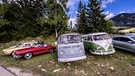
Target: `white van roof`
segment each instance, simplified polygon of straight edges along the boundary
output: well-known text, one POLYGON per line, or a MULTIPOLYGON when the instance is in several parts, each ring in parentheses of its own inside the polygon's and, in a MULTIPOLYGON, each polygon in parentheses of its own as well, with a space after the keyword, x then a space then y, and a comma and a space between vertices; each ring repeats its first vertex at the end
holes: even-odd
POLYGON ((63 34, 59 36, 71 35, 80 35, 77 33, 67 33, 69 34, 63 34))
POLYGON ((85 36, 92 35, 96 35, 107 34, 106 32, 96 32, 98 33, 93 33, 82 35, 82 37, 85 36))

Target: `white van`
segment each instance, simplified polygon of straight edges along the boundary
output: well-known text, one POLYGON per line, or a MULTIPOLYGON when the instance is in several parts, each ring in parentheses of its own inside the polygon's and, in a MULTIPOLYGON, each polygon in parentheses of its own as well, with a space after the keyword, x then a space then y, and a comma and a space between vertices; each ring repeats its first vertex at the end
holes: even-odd
POLYGON ((57 52, 58 50, 58 61, 61 62, 67 62, 72 61, 81 60, 86 58, 84 47, 84 45, 82 39, 80 35, 75 33, 71 33, 73 34, 64 34, 58 37, 57 52))
POLYGON ((100 33, 94 33, 83 35, 82 36, 84 43, 85 50, 89 52, 90 53, 98 55, 102 55, 113 54, 115 51, 113 47, 112 40, 112 39, 107 33, 103 32, 98 32, 100 33))

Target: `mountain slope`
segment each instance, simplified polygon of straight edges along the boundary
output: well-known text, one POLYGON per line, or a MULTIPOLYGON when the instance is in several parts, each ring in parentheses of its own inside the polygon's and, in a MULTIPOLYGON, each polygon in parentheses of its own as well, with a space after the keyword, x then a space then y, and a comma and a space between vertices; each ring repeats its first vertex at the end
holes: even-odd
POLYGON ((124 13, 117 15, 110 19, 111 20, 115 23, 115 26, 135 26, 135 13, 124 13))

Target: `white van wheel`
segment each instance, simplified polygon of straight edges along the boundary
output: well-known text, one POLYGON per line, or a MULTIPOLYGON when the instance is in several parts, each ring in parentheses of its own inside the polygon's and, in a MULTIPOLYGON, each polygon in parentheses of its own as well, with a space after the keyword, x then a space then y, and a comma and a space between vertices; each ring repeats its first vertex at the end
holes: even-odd
POLYGON ((89 54, 92 54, 92 52, 93 51, 89 50, 89 54))

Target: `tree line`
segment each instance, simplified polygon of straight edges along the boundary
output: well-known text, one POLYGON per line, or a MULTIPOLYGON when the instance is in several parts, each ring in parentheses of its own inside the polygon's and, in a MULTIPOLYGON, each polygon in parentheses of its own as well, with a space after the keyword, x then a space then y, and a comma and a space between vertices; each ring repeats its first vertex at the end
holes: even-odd
POLYGON ((113 28, 114 24, 112 21, 108 20, 105 19, 106 15, 104 13, 104 9, 100 8, 102 7, 102 0, 89 0, 89 2, 86 6, 86 4, 81 2, 81 0, 78 6, 77 15, 77 21, 76 28, 78 32, 88 34, 88 33, 99 32, 105 32, 112 33, 113 31, 112 26, 113 28))
POLYGON ((67 30, 67 22, 68 18, 67 13, 66 15, 67 9, 66 4, 68 0, 2 0, 0 4, 0 42, 13 40, 13 39, 17 40, 26 38, 27 37, 31 37, 42 36, 46 37, 55 33, 56 37, 60 34, 67 30))
MULTIPOLYGON (((67 14, 67 13, 69 10, 66 5, 68 1, 69 0, 2 0, 0 3, 0 42, 7 42, 12 40, 16 40, 23 39, 27 37, 31 37, 42 36, 46 38, 47 37, 53 34, 57 37, 56 38, 61 34, 66 33, 64 32, 68 30, 68 25, 67 23, 69 19, 69 17, 67 14)), ((101 9, 101 2, 98 0, 89 0, 89 4, 88 5, 84 4, 80 1, 79 8, 78 6, 77 23, 75 27, 78 29, 76 31, 80 33, 84 33, 99 32, 103 31, 104 32, 111 32, 112 30, 111 28, 113 24, 112 23, 111 21, 105 20, 105 16, 102 12, 104 11, 102 10, 101 9)))

